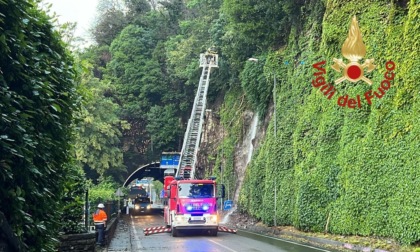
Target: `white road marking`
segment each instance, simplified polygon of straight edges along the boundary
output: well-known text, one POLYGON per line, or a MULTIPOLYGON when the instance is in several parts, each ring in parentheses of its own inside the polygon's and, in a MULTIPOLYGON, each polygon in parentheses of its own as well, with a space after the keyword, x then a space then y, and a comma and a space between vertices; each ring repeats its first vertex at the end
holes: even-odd
POLYGON ((327 252, 331 252, 328 250, 326 250, 319 248, 308 245, 298 243, 290 241, 277 238, 275 238, 289 243, 290 243, 305 247, 306 247, 317 250, 327 252))
MULTIPOLYGON (((138 236, 134 221, 133 222, 133 217, 131 216, 130 215, 131 219, 131 223, 132 229, 134 234, 137 239, 135 240, 136 242, 136 249, 140 249, 143 248, 143 247, 140 240, 139 241, 139 236, 138 236)), ((136 251, 140 251, 142 250, 138 250, 136 251)))
POLYGON ((223 245, 213 240, 209 239, 209 241, 218 245, 230 251, 234 252, 238 252, 238 251, 230 249, 230 248, 223 245))
MULTIPOLYGON (((259 236, 265 237, 276 240, 282 241, 288 243, 294 244, 300 246, 306 247, 317 250, 327 252, 331 252, 328 250, 326 250, 319 248, 308 245, 302 244, 288 240, 287 240, 280 238, 276 237, 272 237, 260 234, 256 234, 259 236)), ((250 232, 241 230, 241 232, 248 233, 252 233, 250 232)))
POLYGON ((286 240, 284 240, 280 239, 280 240, 290 243, 305 247, 306 247, 317 250, 327 252, 331 252, 328 250, 326 250, 319 248, 308 245, 298 243, 286 240))

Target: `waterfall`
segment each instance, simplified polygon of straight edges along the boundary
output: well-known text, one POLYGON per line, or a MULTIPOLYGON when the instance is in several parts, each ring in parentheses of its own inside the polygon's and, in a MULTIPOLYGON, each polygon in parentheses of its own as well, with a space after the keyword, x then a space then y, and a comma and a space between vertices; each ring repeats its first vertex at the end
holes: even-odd
POLYGON ((252 120, 251 126, 248 134, 247 135, 247 139, 249 146, 248 145, 247 160, 246 165, 248 165, 251 160, 253 152, 254 147, 253 142, 254 137, 255 139, 258 122, 258 114, 255 114, 255 115, 252 120))
POLYGON ((238 170, 237 188, 234 193, 233 201, 234 203, 232 207, 225 215, 221 223, 227 223, 231 214, 236 210, 236 204, 238 201, 240 189, 242 185, 247 165, 250 163, 252 156, 254 148, 253 140, 255 139, 258 127, 259 117, 258 119, 258 114, 255 113, 252 117, 251 123, 248 127, 246 136, 243 140, 240 149, 241 150, 236 163, 238 170))

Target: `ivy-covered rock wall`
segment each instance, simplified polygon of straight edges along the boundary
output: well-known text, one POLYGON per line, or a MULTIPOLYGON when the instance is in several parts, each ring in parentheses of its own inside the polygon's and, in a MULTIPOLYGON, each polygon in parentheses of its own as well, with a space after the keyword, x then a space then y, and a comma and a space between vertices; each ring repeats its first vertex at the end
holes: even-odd
POLYGON ((276 98, 276 134, 273 117, 265 139, 247 170, 239 201, 240 209, 251 214, 268 224, 273 224, 275 217, 277 225, 292 225, 304 231, 326 231, 338 234, 370 235, 394 238, 402 243, 413 243, 420 240, 420 139, 420 104, 418 80, 420 76, 420 1, 362 1, 311 0, 300 9, 299 21, 292 26, 287 46, 277 51, 269 52, 265 59, 264 73, 268 80, 272 80, 270 69, 274 69, 277 79, 276 98), (333 84, 344 74, 333 71, 334 58, 343 59, 344 64, 350 62, 342 55, 341 48, 348 35, 352 16, 356 16, 366 49, 366 55, 359 60, 360 64, 373 57, 376 68, 371 72, 364 75, 374 83, 369 85, 363 81, 353 83, 349 81, 333 84), (319 71, 312 65, 324 61, 322 68, 326 70, 322 75, 326 81, 335 87, 336 93, 330 98, 311 84, 319 75, 313 75, 319 71), (387 61, 395 62, 394 77, 382 98, 374 97, 369 105, 364 94, 370 90, 380 93, 381 82, 386 79, 387 61), (337 104, 339 97, 347 95, 357 101, 354 108, 342 107, 337 104), (277 212, 274 214, 274 188, 277 194, 277 212), (358 94, 360 98, 360 108, 357 102, 358 94))

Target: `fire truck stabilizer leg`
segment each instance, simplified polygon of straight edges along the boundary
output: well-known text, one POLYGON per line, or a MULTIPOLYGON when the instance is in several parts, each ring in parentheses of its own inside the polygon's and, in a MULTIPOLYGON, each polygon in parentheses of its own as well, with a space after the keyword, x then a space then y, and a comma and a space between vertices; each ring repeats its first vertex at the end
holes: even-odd
POLYGON ((175 227, 173 228, 172 229, 172 236, 174 237, 178 237, 179 236, 179 232, 175 227))

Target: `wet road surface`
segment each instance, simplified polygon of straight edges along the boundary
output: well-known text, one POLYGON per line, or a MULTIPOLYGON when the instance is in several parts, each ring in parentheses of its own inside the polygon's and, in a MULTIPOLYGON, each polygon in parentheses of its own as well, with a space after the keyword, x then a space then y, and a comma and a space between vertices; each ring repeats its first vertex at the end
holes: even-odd
POLYGON ((126 215, 119 222, 115 235, 106 251, 151 251, 158 252, 162 251, 183 252, 272 252, 303 252, 328 251, 325 250, 275 239, 266 238, 261 236, 256 237, 251 234, 242 233, 242 235, 220 232, 217 237, 195 231, 183 232, 180 237, 172 237, 170 233, 162 233, 145 236, 143 232, 144 228, 163 225, 163 214, 159 211, 151 214, 144 214, 132 216, 126 215))

